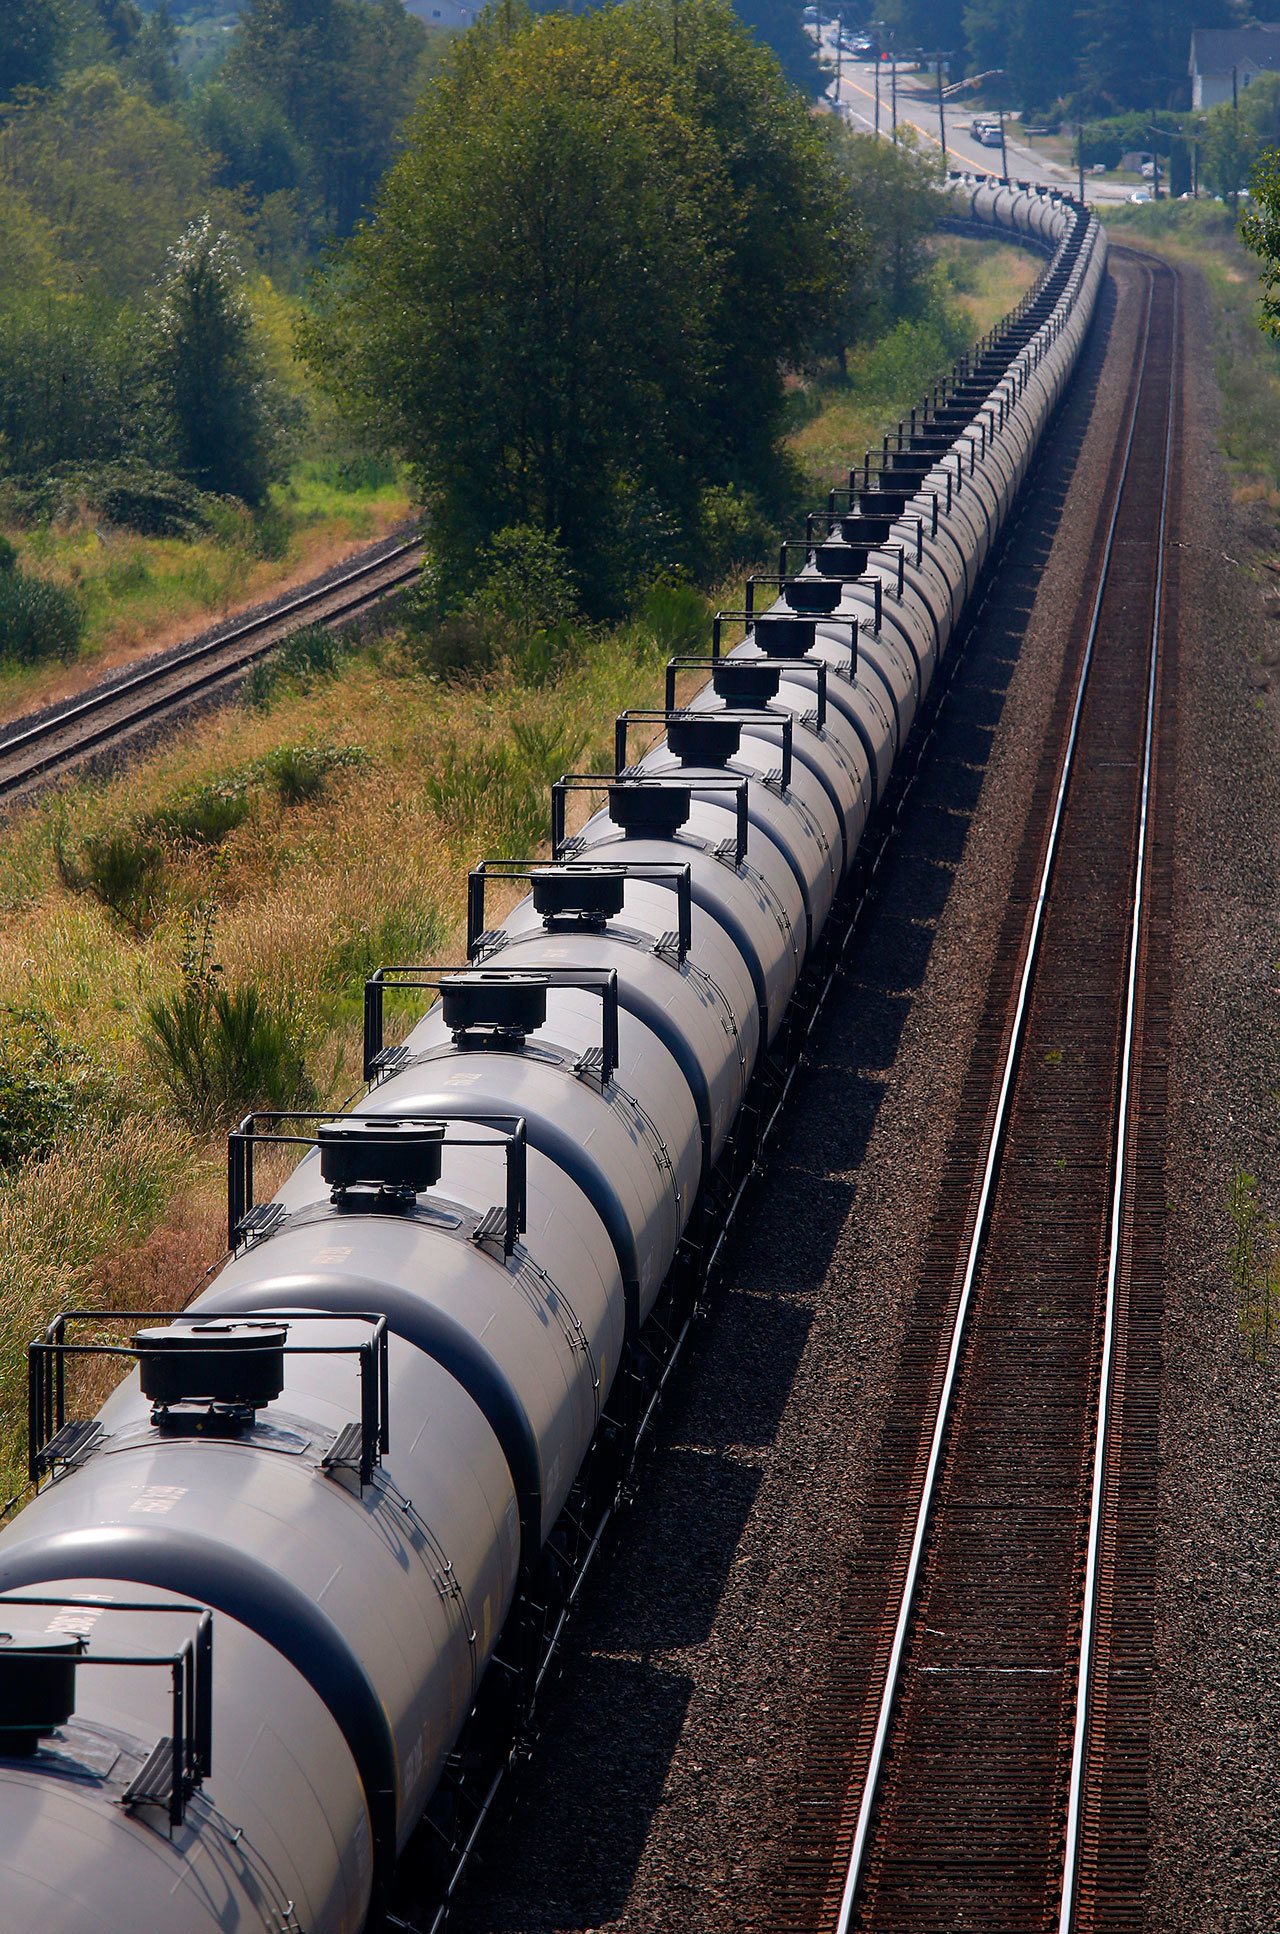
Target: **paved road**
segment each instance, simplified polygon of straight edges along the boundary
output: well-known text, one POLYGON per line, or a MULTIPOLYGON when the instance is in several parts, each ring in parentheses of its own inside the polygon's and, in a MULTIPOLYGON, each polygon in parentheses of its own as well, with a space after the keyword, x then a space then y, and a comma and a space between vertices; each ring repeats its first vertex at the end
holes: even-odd
MULTIPOLYGON (((927 146, 942 146, 935 87, 932 77, 899 66, 897 81, 897 115, 899 126, 910 126, 927 146)), ((862 133, 876 131, 876 62, 852 57, 846 51, 841 64, 840 107, 849 124, 862 133)), ((1000 149, 983 147, 968 132, 975 108, 961 98, 946 102, 946 146, 951 165, 987 172, 1000 172, 1000 149)), ((1030 148, 1007 137, 1006 146, 1010 174, 1073 190, 1077 184, 1076 171, 1053 164, 1030 148)), ((888 137, 892 126, 891 73, 889 62, 880 63, 880 100, 879 133, 888 137)), ((1127 200, 1132 190, 1120 185, 1086 179, 1087 200, 1114 203, 1127 200)), ((820 36, 820 48, 834 68, 836 53, 834 29, 824 23, 820 36)), ((835 101, 834 75, 826 98, 835 101)))

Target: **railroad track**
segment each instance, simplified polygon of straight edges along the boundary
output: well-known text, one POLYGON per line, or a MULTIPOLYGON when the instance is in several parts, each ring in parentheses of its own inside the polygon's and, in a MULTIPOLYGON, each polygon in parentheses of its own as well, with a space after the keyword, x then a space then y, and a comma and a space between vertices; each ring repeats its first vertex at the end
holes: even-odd
POLYGON ((1098 524, 1096 581, 1081 602, 1078 674, 1064 686, 939 1199, 863 1522, 863 1541, 840 1611, 827 1700, 810 1744, 799 1827, 780 1881, 777 1925, 810 1933, 984 1930, 989 1934, 1141 1929, 1145 1869, 1162 1234, 1164 1069, 1172 857, 1159 806, 1171 787, 1172 726, 1170 534, 1177 524, 1178 289, 1171 270, 1145 261, 1145 311, 1126 422, 1098 524))
POLYGON ((113 750, 240 680, 248 669, 302 624, 339 625, 361 616, 385 598, 409 586, 420 574, 424 546, 414 537, 350 569, 320 587, 301 592, 264 613, 222 630, 218 635, 142 662, 120 677, 109 680, 46 715, 23 721, 0 740, 0 804, 12 802, 89 760, 113 750))

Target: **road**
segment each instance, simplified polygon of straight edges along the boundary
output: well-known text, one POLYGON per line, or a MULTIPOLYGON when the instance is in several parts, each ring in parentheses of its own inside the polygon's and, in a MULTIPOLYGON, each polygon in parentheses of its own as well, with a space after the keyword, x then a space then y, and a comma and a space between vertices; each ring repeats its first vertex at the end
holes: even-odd
MULTIPOLYGON (((933 77, 899 65, 897 76, 897 117, 899 126, 909 126, 927 146, 942 147, 935 83, 933 77)), ((876 61, 854 58, 846 51, 841 62, 840 108, 847 122, 860 132, 876 132, 876 61)), ((945 103, 946 149, 951 165, 984 172, 1001 172, 1000 149, 983 147, 969 132, 974 107, 962 96, 945 103)), ((1054 164, 1032 149, 1006 137, 1009 174, 1073 191, 1077 188, 1076 171, 1054 164)), ((880 63, 879 133, 888 137, 892 126, 892 80, 889 62, 880 63)), ((1132 191, 1122 185, 1086 178, 1086 199, 1092 202, 1127 202, 1132 191)), ((818 37, 821 51, 834 70, 836 59, 835 29, 825 22, 818 37)), ((826 98, 835 102, 834 74, 826 98)))

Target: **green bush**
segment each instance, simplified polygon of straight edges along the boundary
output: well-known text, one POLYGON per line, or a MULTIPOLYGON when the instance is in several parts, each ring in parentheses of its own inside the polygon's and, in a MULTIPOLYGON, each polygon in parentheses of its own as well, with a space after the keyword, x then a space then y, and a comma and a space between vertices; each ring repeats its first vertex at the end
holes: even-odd
POLYGON ((226 780, 221 783, 207 784, 175 799, 149 816, 144 825, 163 839, 181 847, 211 847, 219 845, 249 816, 251 807, 243 781, 226 780))
POLYGON ((89 892, 138 935, 145 933, 156 917, 163 888, 164 854, 155 834, 139 823, 128 823, 104 832, 84 834, 72 847, 59 828, 54 835, 54 856, 62 882, 75 892, 89 892))
POLYGON ((273 1003, 254 983, 227 989, 216 977, 218 969, 201 965, 186 970, 180 990, 147 1006, 143 1039, 144 1050, 178 1114, 198 1133, 210 1133, 250 1109, 306 1107, 315 1100, 315 1091, 306 1070, 301 1016, 291 1002, 273 1003))
POLYGON ((261 769, 264 780, 283 806, 294 806, 309 802, 321 796, 335 771, 366 764, 366 756, 360 748, 286 744, 276 748, 262 760, 261 769))
POLYGON ((0 573, 8 573, 17 569, 17 552, 15 547, 9 539, 0 534, 0 573))
POLYGON ((0 662, 35 663, 49 658, 70 659, 76 655, 84 635, 84 613, 77 597, 63 587, 13 568, 0 571, 0 662))
POLYGON ((151 537, 195 537, 208 531, 217 501, 183 480, 164 471, 128 462, 58 463, 41 472, 7 480, 5 495, 11 514, 33 521, 52 521, 73 515, 82 508, 96 512, 111 525, 151 537))
POLYGON ((774 523, 752 492, 738 490, 731 484, 705 488, 699 500, 699 577, 704 582, 713 583, 727 575, 767 559, 774 544, 774 523))
POLYGON ((43 1157, 81 1125, 106 1094, 102 1071, 82 1052, 61 1039, 44 1017, 28 1009, 7 1005, 0 1008, 0 1171, 17 1166, 20 1162, 43 1157))

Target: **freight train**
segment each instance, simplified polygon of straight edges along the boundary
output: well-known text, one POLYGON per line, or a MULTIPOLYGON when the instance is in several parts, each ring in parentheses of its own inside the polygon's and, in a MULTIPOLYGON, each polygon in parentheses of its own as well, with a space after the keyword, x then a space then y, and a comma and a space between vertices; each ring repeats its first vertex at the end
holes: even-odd
POLYGON ((551 859, 484 864, 469 880, 467 965, 388 967, 365 990, 365 1077, 360 1105, 334 1118, 255 1115, 229 1138, 229 1260, 198 1299, 173 1314, 75 1311, 57 1317, 30 1350, 30 1475, 33 1495, 0 1536, 0 1929, 4 1934, 335 1934, 410 1925, 405 1876, 438 1917, 505 1765, 519 1740, 585 1570, 707 1282, 850 927, 850 911, 874 820, 1079 356, 1105 269, 1105 238, 1077 204, 1027 185, 954 178, 962 218, 1041 243, 1050 259, 1037 287, 778 560, 705 660, 672 662, 663 712, 624 714, 617 726, 617 772, 567 776, 553 788, 551 859), (128 1372, 95 1415, 77 1415, 77 1392, 114 1355, 128 1372), (265 1150, 298 1152, 284 1187, 267 1201, 254 1192, 265 1150), (424 1015, 401 1041, 387 1042, 387 1017, 415 999, 424 1015))

